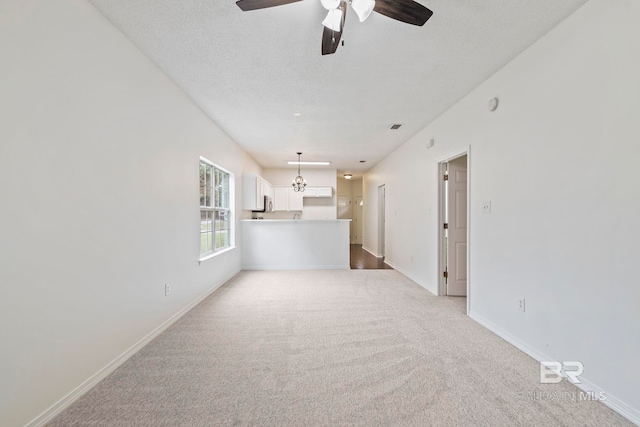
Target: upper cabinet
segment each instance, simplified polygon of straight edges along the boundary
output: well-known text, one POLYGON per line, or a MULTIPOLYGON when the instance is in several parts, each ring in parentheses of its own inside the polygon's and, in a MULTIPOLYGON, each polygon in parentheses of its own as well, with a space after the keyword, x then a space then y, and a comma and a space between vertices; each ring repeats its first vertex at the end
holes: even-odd
POLYGON ((317 197, 332 197, 333 195, 332 187, 318 187, 317 190, 317 197))
POLYGON ((331 187, 306 187, 304 192, 303 193, 303 197, 332 197, 333 193, 333 188, 331 187))
POLYGON ((264 206, 265 196, 273 197, 273 189, 270 183, 269 183, 261 177, 256 175, 243 175, 243 210, 264 211, 264 206))
POLYGON ((303 195, 304 193, 299 192, 295 192, 292 187, 290 190, 289 197, 289 210, 292 211, 302 211, 303 209, 303 195))
POLYGON ((303 211, 303 193, 295 192, 292 187, 274 187, 274 199, 273 201, 274 211, 303 211))

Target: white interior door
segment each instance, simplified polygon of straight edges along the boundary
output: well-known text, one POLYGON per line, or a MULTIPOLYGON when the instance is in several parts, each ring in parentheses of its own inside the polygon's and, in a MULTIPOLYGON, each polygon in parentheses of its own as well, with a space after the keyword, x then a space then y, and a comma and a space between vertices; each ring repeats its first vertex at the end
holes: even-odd
POLYGON ((447 221, 448 225, 447 234, 447 295, 456 296, 466 296, 467 292, 467 157, 466 155, 448 162, 447 201, 447 221))
POLYGON ((355 213, 354 218, 352 221, 353 233, 353 242, 357 244, 362 244, 363 242, 362 238, 363 232, 363 197, 358 195, 355 199, 355 204, 354 209, 355 213))

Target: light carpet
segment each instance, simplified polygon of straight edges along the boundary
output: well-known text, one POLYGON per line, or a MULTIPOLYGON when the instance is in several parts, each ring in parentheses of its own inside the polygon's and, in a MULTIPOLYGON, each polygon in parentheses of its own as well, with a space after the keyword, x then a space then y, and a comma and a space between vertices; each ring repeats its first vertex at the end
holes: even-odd
POLYGON ((564 381, 554 385, 540 384, 538 363, 465 315, 465 298, 436 297, 395 270, 341 270, 337 271, 279 271, 243 272, 233 278, 52 421, 49 426, 486 426, 619 426, 633 425, 598 401, 580 401, 578 388, 564 381))

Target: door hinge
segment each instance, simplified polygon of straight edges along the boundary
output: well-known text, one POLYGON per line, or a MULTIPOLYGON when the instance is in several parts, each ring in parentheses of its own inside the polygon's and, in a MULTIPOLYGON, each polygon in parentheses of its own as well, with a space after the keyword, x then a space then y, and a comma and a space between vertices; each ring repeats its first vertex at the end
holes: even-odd
POLYGON ((444 225, 443 223, 444 229, 448 229, 448 223, 444 223, 444 225))
POLYGON ((448 174, 444 174, 446 175, 443 175, 443 179, 444 181, 448 181, 448 174))
POLYGON ((444 271, 443 276, 444 278, 448 278, 448 272, 446 271, 444 271))

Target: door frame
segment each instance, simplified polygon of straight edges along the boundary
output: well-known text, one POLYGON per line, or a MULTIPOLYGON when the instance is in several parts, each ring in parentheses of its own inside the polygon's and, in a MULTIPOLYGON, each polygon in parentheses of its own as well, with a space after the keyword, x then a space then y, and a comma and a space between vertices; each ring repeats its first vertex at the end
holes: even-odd
POLYGON ((471 204, 471 187, 470 183, 471 145, 466 148, 453 152, 436 160, 437 180, 438 206, 437 230, 438 242, 437 259, 438 269, 437 277, 438 289, 438 296, 447 296, 446 285, 444 276, 446 255, 444 245, 444 240, 445 234, 443 226, 446 211, 445 200, 445 187, 443 177, 445 170, 444 164, 450 161, 465 155, 467 156, 467 256, 467 281, 466 312, 469 316, 471 308, 471 284, 470 263, 471 257, 470 250, 471 246, 470 242, 471 204))
POLYGON ((378 239, 377 258, 380 258, 384 259, 386 251, 385 247, 386 243, 386 229, 386 188, 385 184, 383 184, 378 186, 378 239))

